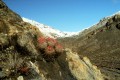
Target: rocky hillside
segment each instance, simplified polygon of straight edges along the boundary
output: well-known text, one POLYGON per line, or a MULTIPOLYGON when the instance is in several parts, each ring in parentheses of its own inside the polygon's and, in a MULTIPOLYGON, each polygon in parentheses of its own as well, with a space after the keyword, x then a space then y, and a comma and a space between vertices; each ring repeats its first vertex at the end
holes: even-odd
POLYGON ((100 70, 97 67, 97 66, 92 65, 90 61, 87 57, 79 57, 78 54, 73 52, 69 49, 62 48, 56 40, 51 38, 47 38, 43 36, 39 29, 34 26, 30 25, 30 24, 23 21, 19 15, 15 13, 7 7, 5 3, 0 0, 0 80, 104 80, 105 76, 101 74, 100 70))
POLYGON ((120 12, 117 13, 109 17, 105 18, 98 23, 80 33, 78 36, 65 38, 60 39, 64 46, 69 48, 78 53, 79 53, 80 56, 87 56, 93 63, 99 67, 106 76, 111 77, 108 79, 113 80, 119 80, 120 78, 120 42, 120 36, 119 38, 120 32, 120 12))

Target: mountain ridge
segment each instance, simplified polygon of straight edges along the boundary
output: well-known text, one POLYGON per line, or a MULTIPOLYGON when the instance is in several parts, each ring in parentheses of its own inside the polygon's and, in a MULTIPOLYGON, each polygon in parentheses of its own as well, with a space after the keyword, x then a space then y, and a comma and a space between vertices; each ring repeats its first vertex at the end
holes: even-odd
POLYGON ((112 18, 114 15, 119 14, 120 14, 120 11, 117 12, 109 16, 105 17, 98 22, 92 25, 87 28, 84 29, 77 32, 71 32, 61 31, 50 26, 45 25, 38 22, 34 20, 28 19, 24 17, 22 17, 23 21, 27 22, 37 27, 37 29, 38 27, 40 31, 46 36, 54 38, 60 38, 69 37, 81 35, 81 36, 84 35, 85 35, 90 32, 94 29, 97 28, 95 29, 102 27, 100 26, 104 26, 109 18, 112 18))
POLYGON ((27 22, 37 27, 37 29, 38 27, 40 31, 46 36, 55 38, 60 37, 68 37, 72 36, 77 35, 80 33, 78 32, 65 32, 55 29, 50 26, 45 25, 33 20, 32 20, 22 17, 23 21, 27 22))

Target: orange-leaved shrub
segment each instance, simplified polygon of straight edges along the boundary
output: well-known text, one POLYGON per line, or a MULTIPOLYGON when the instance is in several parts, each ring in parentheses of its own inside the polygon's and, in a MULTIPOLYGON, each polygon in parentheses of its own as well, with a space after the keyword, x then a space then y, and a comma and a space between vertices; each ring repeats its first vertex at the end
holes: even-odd
POLYGON ((63 52, 63 48, 57 41, 57 40, 49 37, 45 38, 46 37, 39 37, 38 40, 39 45, 38 43, 39 47, 39 48, 45 56, 53 56, 51 57, 57 56, 57 55, 62 53, 63 52))
POLYGON ((59 53, 62 53, 63 52, 63 48, 60 44, 56 44, 55 47, 55 51, 59 53))
POLYGON ((45 52, 47 55, 51 55, 55 53, 55 49, 51 46, 47 46, 46 50, 45 48, 45 52))
POLYGON ((47 37, 49 38, 46 38, 48 45, 53 47, 53 45, 54 47, 57 42, 55 39, 52 38, 47 37))
POLYGON ((39 47, 42 49, 45 49, 47 46, 46 38, 45 37, 42 37, 38 38, 39 47))

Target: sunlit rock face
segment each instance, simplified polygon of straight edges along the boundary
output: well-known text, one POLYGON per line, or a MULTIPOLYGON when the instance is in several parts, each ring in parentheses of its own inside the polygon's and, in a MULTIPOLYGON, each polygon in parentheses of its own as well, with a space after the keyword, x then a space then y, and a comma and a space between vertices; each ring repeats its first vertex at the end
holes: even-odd
POLYGON ((80 58, 77 53, 72 53, 70 50, 70 49, 65 50, 67 51, 66 54, 66 59, 68 62, 69 68, 74 77, 78 80, 103 80, 103 76, 101 74, 100 70, 98 70, 96 66, 92 65, 90 61, 87 57, 83 57, 83 59, 80 59, 80 58))

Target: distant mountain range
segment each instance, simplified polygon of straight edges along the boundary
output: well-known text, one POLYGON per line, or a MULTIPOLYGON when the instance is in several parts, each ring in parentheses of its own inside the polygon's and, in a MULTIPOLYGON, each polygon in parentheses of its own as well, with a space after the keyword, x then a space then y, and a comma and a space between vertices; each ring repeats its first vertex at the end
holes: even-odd
POLYGON ((108 20, 108 19, 117 14, 120 14, 120 11, 118 11, 118 12, 110 16, 106 17, 105 17, 99 21, 99 22, 83 30, 78 32, 64 32, 59 30, 47 25, 45 25, 36 21, 28 19, 29 18, 22 17, 23 21, 27 22, 39 28, 39 30, 45 35, 43 36, 47 36, 55 38, 62 37, 62 38, 67 37, 78 36, 78 35, 82 37, 84 35, 85 35, 94 30, 100 28, 100 27, 105 25, 108 20))
POLYGON ((63 37, 68 37, 72 36, 77 35, 80 33, 78 32, 63 32, 59 30, 55 29, 51 27, 40 23, 33 20, 28 19, 23 17, 23 19, 22 17, 23 21, 27 22, 39 28, 39 29, 44 35, 45 36, 54 37, 52 38, 63 37))

